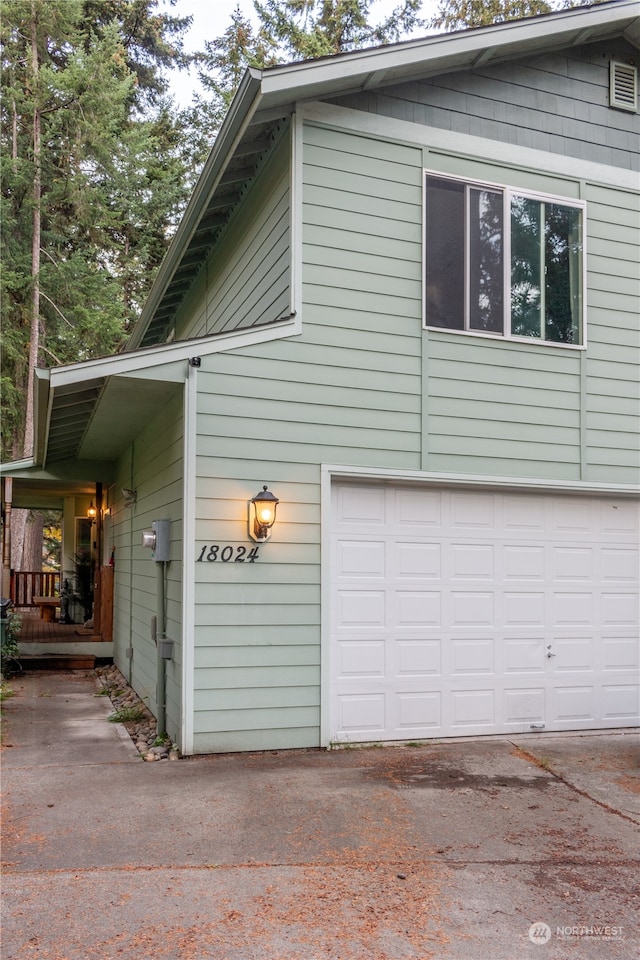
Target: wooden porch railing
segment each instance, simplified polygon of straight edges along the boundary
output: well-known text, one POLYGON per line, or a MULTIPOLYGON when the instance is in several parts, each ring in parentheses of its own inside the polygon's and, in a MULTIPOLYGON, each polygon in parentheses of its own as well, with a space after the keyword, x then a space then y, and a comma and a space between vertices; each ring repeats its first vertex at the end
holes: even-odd
POLYGON ((35 607, 34 597, 58 596, 60 592, 60 572, 24 571, 15 571, 11 573, 10 590, 10 597, 14 607, 35 607))

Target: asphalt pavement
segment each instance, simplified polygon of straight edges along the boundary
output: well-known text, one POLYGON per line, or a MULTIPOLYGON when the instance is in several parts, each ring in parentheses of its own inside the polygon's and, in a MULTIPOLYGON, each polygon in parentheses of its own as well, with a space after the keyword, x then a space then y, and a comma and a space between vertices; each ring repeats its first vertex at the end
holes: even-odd
POLYGON ((640 955, 640 739, 636 730, 482 738, 366 749, 304 750, 225 755, 144 763, 123 727, 107 721, 113 706, 101 696, 94 673, 30 673, 12 682, 14 697, 3 703, 2 774, 3 817, 2 960, 486 960, 627 960, 640 955))

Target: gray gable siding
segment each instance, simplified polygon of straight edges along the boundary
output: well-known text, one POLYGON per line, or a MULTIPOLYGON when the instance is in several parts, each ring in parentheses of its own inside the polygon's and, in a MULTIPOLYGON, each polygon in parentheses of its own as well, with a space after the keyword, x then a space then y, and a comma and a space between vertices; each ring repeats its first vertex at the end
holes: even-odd
POLYGON ((458 72, 425 80, 385 88, 378 92, 366 92, 335 99, 336 104, 402 120, 525 147, 539 149, 578 159, 585 159, 626 169, 640 170, 640 157, 634 144, 638 129, 638 115, 609 108, 609 60, 637 58, 637 53, 622 40, 606 44, 592 44, 560 54, 555 53, 518 62, 483 66, 472 71, 458 72))

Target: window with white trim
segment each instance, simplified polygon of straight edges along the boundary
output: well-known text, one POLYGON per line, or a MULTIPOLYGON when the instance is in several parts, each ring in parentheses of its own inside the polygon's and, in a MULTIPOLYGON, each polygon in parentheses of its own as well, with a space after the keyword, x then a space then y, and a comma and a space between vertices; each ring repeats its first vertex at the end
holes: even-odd
POLYGON ((584 340, 584 255, 583 232, 584 204, 427 172, 425 183, 425 326, 578 346, 584 340))

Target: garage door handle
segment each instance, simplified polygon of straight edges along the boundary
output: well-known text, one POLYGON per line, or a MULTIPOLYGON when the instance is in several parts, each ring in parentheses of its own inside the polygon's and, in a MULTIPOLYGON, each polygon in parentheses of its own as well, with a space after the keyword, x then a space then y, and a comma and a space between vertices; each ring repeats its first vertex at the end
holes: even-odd
POLYGON ((551 652, 551 647, 550 643, 547 647, 547 655, 546 653, 547 658, 551 658, 556 656, 556 654, 551 652))

